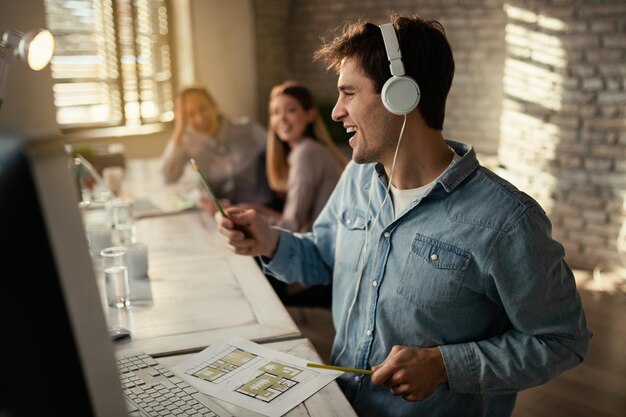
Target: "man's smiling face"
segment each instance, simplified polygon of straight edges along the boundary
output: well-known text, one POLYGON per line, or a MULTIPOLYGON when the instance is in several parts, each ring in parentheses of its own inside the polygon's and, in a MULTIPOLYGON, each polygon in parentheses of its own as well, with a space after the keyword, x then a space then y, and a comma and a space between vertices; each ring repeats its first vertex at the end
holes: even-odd
POLYGON ((353 135, 348 142, 353 149, 352 159, 358 163, 380 162, 392 155, 396 145, 399 131, 397 117, 388 112, 383 106, 380 94, 375 91, 373 81, 364 74, 353 58, 344 58, 341 64, 338 82, 339 97, 332 113, 333 120, 341 122, 348 133, 353 135))

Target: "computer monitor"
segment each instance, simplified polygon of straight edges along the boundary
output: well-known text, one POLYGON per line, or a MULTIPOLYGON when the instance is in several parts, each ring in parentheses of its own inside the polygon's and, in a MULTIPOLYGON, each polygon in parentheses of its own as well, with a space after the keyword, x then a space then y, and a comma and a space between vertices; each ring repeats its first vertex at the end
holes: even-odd
POLYGON ((62 144, 58 139, 27 141, 14 134, 0 132, 0 228, 2 272, 0 276, 0 367, 3 375, 0 379, 0 417, 62 415, 119 417, 127 414, 115 363, 112 343, 108 337, 105 318, 78 206, 78 194, 62 144))

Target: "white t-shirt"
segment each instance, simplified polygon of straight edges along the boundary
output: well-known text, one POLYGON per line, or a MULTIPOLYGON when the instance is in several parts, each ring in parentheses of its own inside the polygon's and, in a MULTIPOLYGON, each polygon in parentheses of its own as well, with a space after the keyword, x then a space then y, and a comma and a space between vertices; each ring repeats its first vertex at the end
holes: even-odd
POLYGON ((390 187, 392 201, 394 208, 395 219, 397 218, 410 203, 414 201, 419 200, 425 196, 436 183, 439 178, 457 161, 461 159, 461 156, 456 153, 452 148, 450 148, 453 152, 453 156, 452 160, 448 166, 436 179, 429 183, 420 187, 411 189, 398 189, 392 185, 390 187))

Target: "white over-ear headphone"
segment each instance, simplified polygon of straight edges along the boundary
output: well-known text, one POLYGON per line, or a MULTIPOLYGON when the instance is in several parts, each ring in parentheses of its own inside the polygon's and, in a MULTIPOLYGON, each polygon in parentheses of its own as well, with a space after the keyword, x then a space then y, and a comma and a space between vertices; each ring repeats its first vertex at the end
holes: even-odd
POLYGON ((406 115, 416 108, 420 99, 420 89, 416 81, 412 78, 406 75, 403 63, 399 44, 394 27, 392 23, 387 23, 379 26, 381 30, 386 51, 390 65, 392 77, 387 80, 383 86, 381 93, 382 101, 387 110, 396 115, 406 115))

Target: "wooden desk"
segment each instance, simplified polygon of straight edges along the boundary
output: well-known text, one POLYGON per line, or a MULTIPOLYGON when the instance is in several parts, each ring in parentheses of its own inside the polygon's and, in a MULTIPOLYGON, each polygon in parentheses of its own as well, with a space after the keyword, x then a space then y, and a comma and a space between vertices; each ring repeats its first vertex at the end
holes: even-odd
POLYGON ((183 172, 179 180, 175 183, 165 184, 161 172, 161 161, 157 158, 147 158, 145 159, 131 159, 127 161, 122 186, 122 193, 133 195, 139 197, 148 196, 152 193, 157 192, 177 191, 190 189, 199 186, 200 182, 197 173, 193 169, 190 164, 185 165, 183 172))
MULTIPOLYGON (((299 330, 255 262, 253 258, 235 255, 227 250, 221 235, 217 232, 214 220, 206 213, 197 210, 173 215, 137 219, 137 239, 148 246, 149 278, 131 278, 131 306, 125 309, 114 309, 103 302, 109 326, 121 326, 131 330, 132 338, 116 343, 119 355, 142 351, 157 357, 168 354, 197 351, 233 332, 255 342, 282 340, 302 336, 299 330)), ((153 190, 172 191, 181 186, 189 187, 189 182, 165 187, 154 169, 158 167, 153 160, 143 161, 129 161, 129 175, 126 180, 135 196, 149 195, 153 190)), ((94 259, 101 293, 104 294, 103 274, 99 269, 99 259, 94 259)))
POLYGON ((149 278, 135 278, 131 280, 132 305, 125 310, 106 307, 109 325, 127 327, 132 333, 132 339, 118 345, 124 350, 140 350, 153 355, 197 350, 233 332, 255 342, 300 337, 299 330, 252 258, 237 256, 227 251, 216 232, 214 221, 199 211, 176 215, 142 219, 137 222, 139 240, 147 244, 149 252, 149 278))
MULTIPOLYGON (((285 415, 290 417, 319 416, 356 417, 356 414, 335 381, 333 381, 285 415)), ((264 344, 264 346, 274 349, 315 362, 321 362, 321 359, 308 339, 296 339, 292 340, 264 344)), ((256 417, 261 415, 226 402, 212 398, 234 415, 240 417, 256 417)), ((190 355, 178 355, 174 356, 162 357, 157 360, 165 366, 172 367, 185 359, 190 355)))

